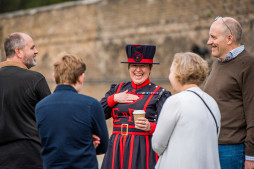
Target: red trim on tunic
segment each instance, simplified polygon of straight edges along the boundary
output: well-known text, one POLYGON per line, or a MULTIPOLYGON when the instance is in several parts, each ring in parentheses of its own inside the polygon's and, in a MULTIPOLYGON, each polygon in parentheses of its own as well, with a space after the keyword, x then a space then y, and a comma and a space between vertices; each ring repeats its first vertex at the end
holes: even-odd
POLYGON ((133 118, 132 119, 133 116, 133 112, 135 109, 128 108, 130 109, 128 109, 129 111, 129 118, 128 122, 133 122, 133 119, 132 121, 133 118))
POLYGON ((157 125, 155 123, 151 122, 149 122, 151 127, 151 130, 147 132, 152 135, 153 134, 155 130, 157 125))
POLYGON ((115 151, 113 151, 112 164, 112 169, 114 169, 114 165, 115 153, 116 149, 115 148, 117 139, 119 135, 120 134, 117 134, 114 141, 113 150, 115 151))
POLYGON ((123 85, 124 82, 121 82, 119 85, 116 93, 119 93, 120 90, 122 85, 123 85))
POLYGON ((123 136, 121 136, 120 139, 120 168, 123 169, 123 147, 122 140, 123 136))
MULTIPOLYGON (((144 107, 144 111, 146 111, 146 109, 148 105, 148 104, 154 95, 155 94, 151 94, 146 103, 144 107)), ((160 87, 159 85, 153 92, 156 92, 160 87)))
POLYGON ((156 162, 157 164, 158 159, 158 155, 159 154, 155 153, 156 162))
POLYGON ((114 112, 117 111, 119 112, 119 108, 112 108, 111 115, 111 116, 113 119, 113 124, 115 124, 115 122, 119 122, 121 119, 120 117, 118 120, 118 114, 114 112))
POLYGON ((118 103, 114 101, 114 95, 116 94, 114 94, 112 95, 107 98, 107 102, 109 106, 109 107, 113 107, 118 103))
MULTIPOLYGON (((124 150, 127 137, 126 136, 124 137, 124 141, 123 141, 123 150, 124 150)), ((124 152, 124 151, 123 151, 124 152)))
POLYGON ((120 167, 123 167, 123 162, 124 154, 125 150, 124 152, 126 140, 127 137, 125 135, 123 138, 123 145, 122 149, 123 153, 122 158, 122 166, 120 167))
POLYGON ((122 85, 123 85, 124 82, 121 82, 119 85, 116 93, 108 97, 107 100, 108 106, 112 108, 113 107, 118 103, 114 101, 114 95, 118 93, 119 93, 120 90, 122 85))
MULTIPOLYGON (((114 101, 114 95, 118 93, 119 93, 120 90, 122 85, 123 85, 124 82, 121 82, 119 85, 116 93, 108 97, 107 100, 108 106, 112 108, 113 107, 118 103, 114 101)), ((113 110, 111 113, 111 117, 113 117, 112 114, 113 114, 113 110)))
POLYGON ((146 150, 147 154, 146 152, 146 157, 147 169, 149 169, 149 141, 148 136, 144 136, 146 137, 146 150))
POLYGON ((147 78, 147 80, 141 84, 140 85, 136 85, 132 80, 132 86, 134 89, 143 87, 149 84, 150 82, 149 78, 147 78))
POLYGON ((131 137, 130 151, 129 162, 128 169, 131 169, 132 160, 133 152, 134 136, 133 134, 131 137))

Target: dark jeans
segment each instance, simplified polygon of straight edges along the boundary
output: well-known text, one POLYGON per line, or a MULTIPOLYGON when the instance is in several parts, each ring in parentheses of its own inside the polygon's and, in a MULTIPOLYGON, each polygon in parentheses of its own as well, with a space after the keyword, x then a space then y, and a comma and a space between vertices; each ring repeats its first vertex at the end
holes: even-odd
POLYGON ((245 155, 245 145, 243 144, 235 144, 233 145, 219 145, 219 155, 220 159, 221 169, 244 169, 245 155))

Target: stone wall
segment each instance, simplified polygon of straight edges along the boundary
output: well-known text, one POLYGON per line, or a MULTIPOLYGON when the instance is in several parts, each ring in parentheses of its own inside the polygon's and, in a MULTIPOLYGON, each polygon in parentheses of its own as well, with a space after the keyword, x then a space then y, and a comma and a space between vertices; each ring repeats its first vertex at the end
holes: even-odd
MULTIPOLYGON (((181 52, 190 51, 194 44, 210 49, 206 44, 208 37, 209 26, 217 16, 230 16, 234 17, 240 21, 244 30, 244 35, 243 42, 248 50, 254 54, 254 37, 253 33, 254 15, 254 0, 216 0, 212 1, 202 0, 108 0, 84 0, 80 1, 10 13, 0 15, 0 38, 1 46, 0 50, 1 60, 5 59, 3 48, 3 42, 5 37, 12 32, 25 32, 31 35, 39 52, 37 56, 37 66, 33 69, 42 73, 47 79, 52 90, 56 87, 51 79, 53 62, 64 53, 69 53, 83 57, 87 65, 85 85, 82 93, 92 96, 98 99, 102 97, 109 88, 110 84, 129 79, 127 64, 120 64, 121 61, 126 61, 125 45, 129 43, 154 44, 157 46, 155 61, 162 63, 153 67, 151 78, 155 83, 162 85, 167 89, 171 89, 168 80, 169 69, 174 53, 181 52)), ((211 58, 207 54, 206 59, 211 58)))

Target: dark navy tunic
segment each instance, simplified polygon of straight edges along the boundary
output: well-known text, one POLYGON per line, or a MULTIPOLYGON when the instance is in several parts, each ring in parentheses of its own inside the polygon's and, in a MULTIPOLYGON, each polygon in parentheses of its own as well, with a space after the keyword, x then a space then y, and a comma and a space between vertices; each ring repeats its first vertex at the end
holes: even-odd
POLYGON ((111 89, 107 92, 104 98, 102 98, 101 103, 104 109, 104 112, 107 119, 111 117, 113 118, 113 132, 111 136, 107 153, 105 154, 102 166, 102 169, 154 169, 158 158, 157 154, 152 150, 151 138, 156 126, 157 120, 163 104, 165 101, 171 94, 170 92, 152 83, 151 84, 148 78, 142 85, 136 85, 132 82, 116 84, 111 85, 111 89), (141 130, 135 128, 133 116, 132 112, 135 110, 140 110, 142 109, 146 111, 146 117, 149 121, 151 125, 151 131, 148 132, 141 130), (114 94, 126 91, 127 89, 129 93, 134 94, 139 96, 139 100, 132 103, 124 104, 114 102, 113 98, 114 94))

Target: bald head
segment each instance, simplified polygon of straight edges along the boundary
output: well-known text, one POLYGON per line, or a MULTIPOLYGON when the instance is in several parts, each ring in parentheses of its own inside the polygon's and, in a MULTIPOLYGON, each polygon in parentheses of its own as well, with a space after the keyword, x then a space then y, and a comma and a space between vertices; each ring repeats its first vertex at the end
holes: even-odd
POLYGON ((226 17, 219 19, 214 22, 213 25, 216 24, 218 26, 219 24, 222 31, 222 33, 226 36, 230 34, 234 37, 234 40, 236 44, 240 44, 242 36, 242 28, 239 22, 233 18, 231 17, 226 17))
POLYGON ((212 24, 210 28, 209 34, 209 38, 207 44, 211 46, 212 48, 212 56, 219 58, 223 61, 226 57, 227 53, 228 53, 232 50, 240 46, 241 38, 242 34, 242 30, 241 26, 238 21, 230 17, 224 17, 226 18, 219 17, 219 18, 215 20, 212 24))

